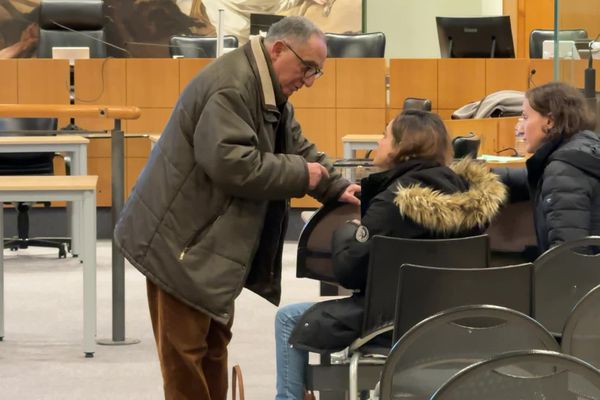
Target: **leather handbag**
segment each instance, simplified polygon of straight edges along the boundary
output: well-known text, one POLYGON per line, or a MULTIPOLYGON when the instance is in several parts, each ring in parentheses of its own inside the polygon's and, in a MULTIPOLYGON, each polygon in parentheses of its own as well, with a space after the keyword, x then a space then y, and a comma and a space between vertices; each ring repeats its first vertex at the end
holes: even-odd
POLYGON ((236 390, 239 391, 239 400, 245 400, 244 389, 243 378, 241 368, 238 363, 232 367, 232 400, 237 400, 236 394, 236 390))

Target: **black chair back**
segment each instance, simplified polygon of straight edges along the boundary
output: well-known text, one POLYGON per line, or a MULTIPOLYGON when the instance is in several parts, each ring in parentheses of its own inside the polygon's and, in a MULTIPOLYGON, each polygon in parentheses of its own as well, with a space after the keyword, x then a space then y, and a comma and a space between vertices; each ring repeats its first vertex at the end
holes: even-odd
MULTIPOLYGON (((53 163, 54 153, 0 153, 0 175, 36 175, 53 174, 53 163)), ((57 119, 53 118, 0 118, 0 136, 48 135, 55 134, 57 127, 57 119)))
POLYGON ((463 268, 484 268, 488 266, 489 260, 489 246, 487 234, 471 237, 448 239, 409 239, 378 236, 373 237, 371 247, 367 283, 365 295, 365 310, 363 320, 363 336, 383 326, 393 323, 396 300, 396 294, 401 265, 411 263, 442 267, 463 268))
POLYGON ((545 252, 534 262, 535 266, 535 318, 557 336, 561 335, 566 321, 573 307, 592 289, 600 283, 600 237, 590 237, 564 243, 545 252))
POLYGON ((427 318, 410 329, 393 347, 387 359, 383 370, 380 388, 383 399, 394 399, 401 392, 405 396, 401 398, 428 399, 445 381, 465 367, 509 351, 536 349, 558 351, 559 347, 553 336, 540 324, 527 315, 507 308, 487 305, 470 305, 448 309, 427 318))
POLYGON ((443 268, 406 264, 402 265, 398 282, 394 327, 394 340, 398 339, 413 326, 428 317, 446 309, 465 305, 482 304, 487 304, 510 308, 528 315, 533 315, 533 291, 534 269, 532 263, 510 266, 482 268, 443 268))
POLYGON ((466 157, 477 158, 480 145, 481 141, 479 137, 472 132, 468 134, 463 136, 458 136, 453 139, 452 143, 454 154, 454 159, 461 159, 466 157))
POLYGON ((386 41, 385 34, 381 32, 374 33, 354 34, 348 34, 326 33, 325 35, 328 53, 328 58, 383 58, 385 55, 385 47, 386 41))
POLYGON ((432 111, 432 103, 430 99, 422 98, 406 97, 403 102, 403 110, 413 109, 425 111, 432 111))
MULTIPOLYGON (((546 40, 554 40, 554 31, 552 30, 536 29, 531 31, 529 43, 529 58, 543 58, 543 42, 546 40)), ((588 39, 588 32, 584 29, 574 29, 572 30, 562 30, 558 32, 558 40, 569 40, 588 39)))
POLYGON ((297 269, 296 273, 299 278, 304 277, 332 283, 337 283, 333 271, 331 243, 334 231, 348 220, 356 219, 360 219, 360 207, 346 203, 332 203, 324 206, 315 212, 311 218, 304 227, 299 238, 297 253, 297 269))
POLYGON ((521 350, 502 354, 490 359, 472 365, 464 369, 452 377, 438 389, 430 399, 435 400, 474 400, 537 399, 555 400, 574 399, 600 399, 600 371, 583 361, 571 356, 552 351, 536 350, 525 351, 521 350))
MULTIPOLYGON (((215 58, 217 51, 217 37, 195 36, 172 36, 170 39, 170 48, 169 48, 171 56, 181 56, 185 58, 215 58)), ((231 48, 238 48, 238 37, 231 35, 224 35, 224 47, 231 48)))
POLYGON ((66 0, 43 0, 40 5, 39 16, 40 35, 37 54, 39 58, 52 58, 52 47, 90 47, 90 58, 103 58, 107 56, 105 41, 103 5, 103 0, 70 1, 66 0))
POLYGON ((561 347, 563 353, 572 355, 593 365, 597 368, 600 368, 600 285, 598 285, 584 296, 575 306, 569 315, 562 334, 561 347))

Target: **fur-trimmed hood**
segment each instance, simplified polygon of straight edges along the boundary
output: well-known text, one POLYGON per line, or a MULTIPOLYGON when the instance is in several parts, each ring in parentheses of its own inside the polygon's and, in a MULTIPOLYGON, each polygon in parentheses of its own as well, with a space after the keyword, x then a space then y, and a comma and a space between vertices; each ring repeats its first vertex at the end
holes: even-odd
POLYGON ((394 202, 398 207, 401 214, 433 232, 450 233, 468 230, 477 227, 482 227, 489 223, 498 212, 500 207, 507 197, 507 189, 500 181, 497 175, 491 173, 485 165, 469 159, 464 159, 452 165, 451 169, 468 182, 470 188, 466 191, 449 194, 416 184, 404 187, 399 184, 396 189, 394 202))

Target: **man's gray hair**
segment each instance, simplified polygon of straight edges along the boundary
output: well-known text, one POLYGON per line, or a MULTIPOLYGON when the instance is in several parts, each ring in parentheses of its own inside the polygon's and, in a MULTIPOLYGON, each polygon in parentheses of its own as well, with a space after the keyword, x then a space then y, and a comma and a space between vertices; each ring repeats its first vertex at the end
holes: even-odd
POLYGON ((304 44, 312 35, 316 35, 324 39, 324 34, 315 24, 305 17, 297 16, 288 16, 273 24, 270 28, 265 39, 265 44, 269 45, 279 40, 290 39, 304 44))

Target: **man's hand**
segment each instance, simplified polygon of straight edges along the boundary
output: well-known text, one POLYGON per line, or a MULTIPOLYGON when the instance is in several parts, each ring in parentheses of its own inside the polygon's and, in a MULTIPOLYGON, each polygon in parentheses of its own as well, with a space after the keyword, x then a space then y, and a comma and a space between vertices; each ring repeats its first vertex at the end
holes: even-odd
POLYGON ((357 205, 360 205, 360 201, 355 195, 355 194, 360 192, 361 191, 361 187, 359 185, 355 184, 350 184, 340 196, 338 199, 340 202, 344 202, 357 205))
POLYGON ((314 190, 323 178, 327 178, 329 175, 327 170, 324 166, 319 163, 309 162, 307 164, 309 175, 309 190, 314 190))

